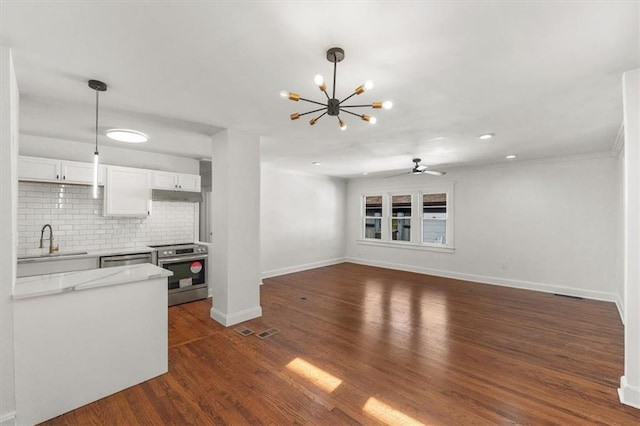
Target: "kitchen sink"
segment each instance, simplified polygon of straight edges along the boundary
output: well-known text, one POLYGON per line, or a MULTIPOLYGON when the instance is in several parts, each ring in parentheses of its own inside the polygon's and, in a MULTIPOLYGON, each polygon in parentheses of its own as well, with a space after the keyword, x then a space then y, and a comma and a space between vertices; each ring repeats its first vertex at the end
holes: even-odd
POLYGON ((89 254, 85 251, 72 251, 68 252, 58 252, 50 254, 35 255, 27 256, 22 256, 18 257, 18 260, 32 259, 36 259, 56 257, 61 257, 79 255, 84 255, 89 254))

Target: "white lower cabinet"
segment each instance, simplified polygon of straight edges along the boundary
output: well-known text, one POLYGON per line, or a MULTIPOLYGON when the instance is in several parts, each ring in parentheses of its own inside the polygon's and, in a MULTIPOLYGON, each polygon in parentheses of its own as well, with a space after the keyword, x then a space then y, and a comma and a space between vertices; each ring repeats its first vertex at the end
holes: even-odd
POLYGON ((141 216, 147 216, 150 214, 151 192, 151 171, 142 169, 129 168, 123 167, 107 166, 104 196, 104 216, 126 216, 130 217, 141 216))

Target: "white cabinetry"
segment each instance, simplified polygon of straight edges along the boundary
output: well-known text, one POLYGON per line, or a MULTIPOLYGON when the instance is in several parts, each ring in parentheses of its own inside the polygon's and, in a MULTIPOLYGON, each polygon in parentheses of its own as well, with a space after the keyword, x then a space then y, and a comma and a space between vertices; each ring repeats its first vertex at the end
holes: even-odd
POLYGON ((106 175, 106 181, 104 195, 104 210, 103 215, 108 216, 147 216, 150 214, 151 192, 151 171, 142 169, 129 168, 123 167, 107 166, 106 175))
POLYGON ((153 188, 157 189, 180 190, 185 191, 200 192, 201 188, 201 179, 199 175, 184 174, 160 171, 153 171, 153 188))
MULTIPOLYGON (((93 184, 93 164, 89 163, 69 161, 35 157, 19 156, 18 163, 18 180, 63 183, 89 185, 93 184)), ((98 179, 99 186, 104 184, 104 167, 100 165, 98 179)))

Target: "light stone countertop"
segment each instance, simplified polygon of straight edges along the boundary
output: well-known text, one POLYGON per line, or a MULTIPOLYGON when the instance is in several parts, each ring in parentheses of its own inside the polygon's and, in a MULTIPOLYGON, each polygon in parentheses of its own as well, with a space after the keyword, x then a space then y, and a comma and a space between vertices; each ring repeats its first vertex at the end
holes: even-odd
POLYGON ((124 248, 118 248, 98 250, 88 251, 79 254, 77 251, 66 252, 63 250, 52 255, 33 256, 17 257, 17 263, 26 263, 72 259, 77 259, 106 256, 123 255, 137 253, 151 253, 157 251, 155 248, 144 246, 136 246, 138 247, 124 248))
POLYGON ((14 300, 51 295, 100 287, 124 284, 158 278, 173 276, 172 272, 151 264, 140 264, 88 270, 52 274, 18 278, 12 296, 14 300))

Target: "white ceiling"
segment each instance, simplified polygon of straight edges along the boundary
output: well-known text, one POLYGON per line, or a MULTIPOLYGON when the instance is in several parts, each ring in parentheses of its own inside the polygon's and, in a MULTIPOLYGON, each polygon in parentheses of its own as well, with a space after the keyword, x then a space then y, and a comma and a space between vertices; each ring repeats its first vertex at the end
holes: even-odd
MULTIPOLYGON (((151 135, 149 143, 129 147, 197 158, 210 156, 210 135, 224 128, 234 128, 261 136, 263 162, 288 169, 345 177, 412 168, 411 158, 418 156, 437 169, 498 162, 514 152, 522 160, 606 151, 612 147, 622 121, 621 74, 640 65, 638 1, 569 2, 319 2, 153 2, 41 1, 17 2, 1 0, 1 44, 12 48, 21 95, 21 132, 27 134, 94 143, 95 93, 86 85, 89 79, 100 79, 110 86, 100 98, 101 128, 130 127, 151 135), (335 45, 344 48, 346 56, 337 69, 337 98, 343 98, 367 78, 375 82, 374 89, 357 97, 358 104, 390 99, 395 103, 392 110, 363 110, 379 118, 375 126, 345 115, 348 129, 340 132, 333 117, 326 116, 311 128, 307 116, 292 122, 288 114, 313 109, 313 105, 281 100, 277 94, 284 88, 321 102, 324 96, 312 82, 318 72, 331 81, 332 64, 326 60, 325 50, 335 45), (479 141, 476 136, 489 131, 497 135, 490 141, 479 141), (321 160, 321 168, 310 164, 321 160)), ((117 144, 102 136, 100 144, 117 144)))

